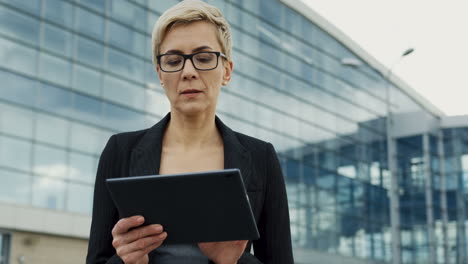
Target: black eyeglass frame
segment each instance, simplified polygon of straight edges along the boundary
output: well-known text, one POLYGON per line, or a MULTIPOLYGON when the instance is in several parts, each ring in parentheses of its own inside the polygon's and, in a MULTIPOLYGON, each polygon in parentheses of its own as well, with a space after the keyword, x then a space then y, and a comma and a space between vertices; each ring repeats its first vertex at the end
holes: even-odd
POLYGON ((216 69, 219 63, 219 57, 221 57, 225 59, 227 59, 227 57, 224 53, 220 52, 210 51, 201 51, 194 53, 190 54, 186 54, 172 53, 161 54, 157 56, 157 62, 160 66, 160 68, 163 72, 167 72, 169 73, 174 72, 178 72, 183 70, 187 59, 191 59, 190 60, 194 68, 199 71, 208 71, 216 69), (201 53, 209 53, 214 54, 217 56, 216 60, 216 64, 213 68, 209 69, 198 69, 193 61, 193 56, 194 56, 201 53), (164 55, 178 55, 183 57, 184 59, 181 69, 174 71, 168 71, 164 70, 161 66, 160 60, 162 56, 166 56, 164 55))

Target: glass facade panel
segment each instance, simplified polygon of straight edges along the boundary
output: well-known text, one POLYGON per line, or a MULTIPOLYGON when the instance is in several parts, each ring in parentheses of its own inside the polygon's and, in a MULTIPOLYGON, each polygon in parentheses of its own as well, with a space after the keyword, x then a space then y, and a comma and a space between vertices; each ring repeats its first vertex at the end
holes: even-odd
POLYGON ((0 166, 8 168, 15 169, 27 172, 31 170, 31 150, 32 146, 31 142, 10 137, 4 136, 0 136, 0 166))
MULTIPOLYGON (((387 127, 386 82, 374 67, 316 24, 279 1, 244 0, 232 1, 217 0, 209 2, 222 10, 232 26, 234 71, 233 80, 220 94, 217 115, 234 130, 271 142, 277 150, 287 185, 293 245, 298 248, 360 258, 363 262, 384 261, 391 263, 392 229, 390 221, 391 175, 387 158, 395 156, 396 166, 392 172, 398 173, 399 185, 395 192, 400 203, 398 216, 401 220, 399 249, 404 263, 465 263, 468 256, 465 228, 468 169, 468 127, 450 128, 438 127, 431 131, 429 150, 424 147, 422 135, 402 132, 395 139, 396 153, 388 153, 387 145, 387 127), (346 67, 339 62, 344 58, 354 58, 363 64, 356 68, 346 67), (443 135, 441 142, 445 155, 440 156, 437 135, 440 131, 443 135), (427 176, 426 155, 429 155, 431 179, 427 176), (430 232, 434 232, 435 241, 431 241, 430 232), (428 222, 432 214, 434 226, 428 222)), ((99 156, 109 137, 117 132, 142 129, 153 125, 171 109, 151 61, 151 33, 156 20, 166 9, 180 1, 117 0, 113 1, 72 0, 42 0, 38 1, 1 1, 0 10, 0 146, 0 188, 0 200, 7 203, 17 203, 87 215, 91 213, 93 185, 99 156)), ((389 98, 396 122, 412 120, 408 116, 420 113, 422 118, 414 121, 432 120, 430 127, 437 123, 430 112, 400 88, 392 87, 389 98)))
POLYGON ((44 18, 53 22, 58 25, 62 25, 66 27, 71 28, 73 24, 73 6, 69 3, 62 0, 43 0, 44 4, 44 18))
POLYGON ((69 57, 71 56, 72 48, 72 34, 62 29, 48 24, 44 24, 43 39, 43 47, 50 52, 69 57))
POLYGON ((0 186, 0 200, 10 203, 29 204, 30 202, 30 191, 32 180, 31 176, 28 174, 22 173, 1 169, 0 170, 0 180, 2 183, 0 186))

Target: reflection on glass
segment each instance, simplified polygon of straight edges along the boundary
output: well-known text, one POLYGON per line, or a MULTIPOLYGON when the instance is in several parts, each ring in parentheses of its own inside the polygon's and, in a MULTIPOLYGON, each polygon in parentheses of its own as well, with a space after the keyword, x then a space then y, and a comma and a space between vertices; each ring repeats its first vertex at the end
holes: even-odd
POLYGON ((33 124, 33 112, 30 110, 24 109, 14 106, 2 103, 0 103, 0 131, 7 134, 28 138, 32 138, 33 124))
POLYGON ((108 36, 108 41, 110 45, 114 45, 120 48, 136 54, 136 55, 145 56, 145 44, 146 39, 144 35, 138 33, 128 28, 113 22, 108 22, 108 29, 109 33, 108 36))
POLYGON ((2 66, 16 71, 34 76, 36 73, 36 51, 32 49, 26 47, 22 45, 5 39, 0 36, 0 61, 2 62, 2 66))
POLYGON ((144 103, 145 99, 144 94, 145 90, 141 87, 134 84, 126 81, 120 80, 109 75, 105 75, 104 81, 103 92, 104 97, 121 104, 140 110, 144 110, 144 103))
POLYGON ((146 17, 147 13, 144 9, 124 0, 114 0, 109 2, 111 16, 112 16, 121 22, 132 26, 137 29, 144 30, 146 23, 146 17))
POLYGON ((104 145, 109 137, 111 132, 101 130, 97 128, 82 124, 78 123, 72 123, 71 127, 70 146, 72 149, 97 155, 100 155, 104 147, 104 145))
POLYGON ((39 176, 34 176, 33 179, 32 198, 32 202, 34 206, 51 209, 60 210, 64 210, 65 187, 65 183, 62 181, 39 176))
POLYGON ((72 115, 76 118, 83 121, 93 123, 99 125, 101 124, 102 114, 102 102, 99 100, 91 97, 78 94, 74 94, 74 98, 73 111, 72 115))
POLYGON ((74 67, 74 82, 73 87, 77 90, 98 97, 101 93, 101 78, 102 74, 101 73, 85 67, 75 64, 74 67))
POLYGON ((39 76, 47 80, 64 86, 68 86, 70 82, 71 69, 71 65, 69 61, 61 59, 60 58, 43 53, 41 52, 40 57, 39 76))
POLYGON ((36 135, 36 140, 58 146, 63 147, 67 147, 68 125, 69 127, 68 121, 62 118, 55 117, 47 114, 37 113, 36 116, 36 127, 35 131, 36 135))
POLYGON ((122 107, 108 103, 106 103, 104 109, 104 123, 107 127, 121 131, 137 130, 145 127, 145 118, 144 114, 122 107))
POLYGON ((72 212, 80 213, 82 214, 91 215, 92 207, 93 190, 93 186, 89 186, 80 184, 72 183, 68 183, 67 194, 67 201, 66 210, 72 212))
POLYGON ((41 82, 40 89, 38 95, 38 106, 42 109, 56 113, 63 114, 68 114, 70 111, 72 99, 71 96, 71 92, 66 90, 42 83, 41 82))
POLYGON ((70 27, 72 26, 73 18, 72 12, 73 8, 71 4, 68 3, 61 0, 42 0, 45 1, 44 6, 44 18, 47 19, 51 20, 56 23, 60 25, 62 25, 66 27, 70 27))
POLYGON ((71 33, 65 31, 57 27, 48 24, 44 24, 43 43, 44 48, 54 53, 61 55, 67 56, 67 57, 71 55, 72 41, 72 37, 71 33))
POLYGON ((117 51, 112 49, 108 49, 108 58, 107 65, 110 71, 116 74, 121 75, 125 77, 139 81, 143 80, 144 74, 144 63, 143 61, 131 56, 117 51))
POLYGON ((0 6, 0 32, 10 36, 16 38, 23 40, 32 44, 36 44, 38 42, 39 30, 39 25, 38 21, 32 18, 9 9, 3 6, 0 6))
POLYGON ((96 0, 78 0, 79 3, 87 6, 91 8, 96 10, 97 11, 104 12, 106 4, 106 0, 94 1, 96 0))
POLYGON ((17 169, 25 171, 30 171, 31 167, 31 148, 32 146, 30 141, 21 140, 4 136, 0 136, 0 166, 17 169))
POLYGON ((56 148, 45 146, 40 144, 36 144, 34 148, 34 152, 33 173, 38 175, 47 176, 54 178, 66 178, 68 169, 66 158, 66 151, 63 149, 56 148))
POLYGON ((75 37, 76 41, 75 43, 76 51, 76 55, 75 59, 81 62, 89 64, 95 67, 102 67, 103 60, 104 56, 104 48, 101 44, 79 37, 75 37))
POLYGON ((71 152, 70 154, 69 179, 85 183, 91 184, 95 183, 94 182, 96 171, 96 164, 97 160, 94 156, 82 154, 71 152))
POLYGON ((10 171, 0 169, 0 182, 3 184, 0 184, 0 200, 13 203, 26 204, 30 203, 30 196, 31 176, 27 174, 10 171))
MULTIPOLYGON (((75 8, 76 21, 77 21, 76 29, 80 32, 91 37, 99 39, 104 39, 104 22, 102 17, 94 14, 83 9, 79 8, 75 8)), ((95 2, 103 2, 101 1, 92 1, 95 2)))

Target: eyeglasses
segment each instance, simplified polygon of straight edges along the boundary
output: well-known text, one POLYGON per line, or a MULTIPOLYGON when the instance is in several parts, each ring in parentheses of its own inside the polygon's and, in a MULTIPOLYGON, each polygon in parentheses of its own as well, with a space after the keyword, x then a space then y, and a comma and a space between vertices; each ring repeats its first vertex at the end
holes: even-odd
POLYGON ((195 69, 201 71, 207 71, 215 69, 218 65, 219 57, 227 58, 226 55, 220 52, 211 52, 205 51, 186 55, 182 54, 162 54, 157 56, 157 60, 161 70, 165 72, 176 72, 181 71, 184 67, 186 60, 190 59, 195 69))

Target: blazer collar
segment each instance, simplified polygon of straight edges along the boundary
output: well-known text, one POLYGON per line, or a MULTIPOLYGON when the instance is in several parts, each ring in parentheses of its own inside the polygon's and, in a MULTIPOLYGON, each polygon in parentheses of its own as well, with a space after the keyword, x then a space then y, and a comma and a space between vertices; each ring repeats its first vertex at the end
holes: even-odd
MULTIPOLYGON (((147 131, 137 145, 132 150, 130 159, 129 174, 131 176, 152 175, 159 174, 163 136, 166 128, 170 120, 170 112, 165 117, 147 131)), ((227 127, 216 115, 215 119, 216 125, 222 137, 224 145, 224 169, 235 168, 240 169, 245 185, 249 186, 253 167, 251 165, 251 156, 249 152, 239 141, 234 131, 227 127)))

